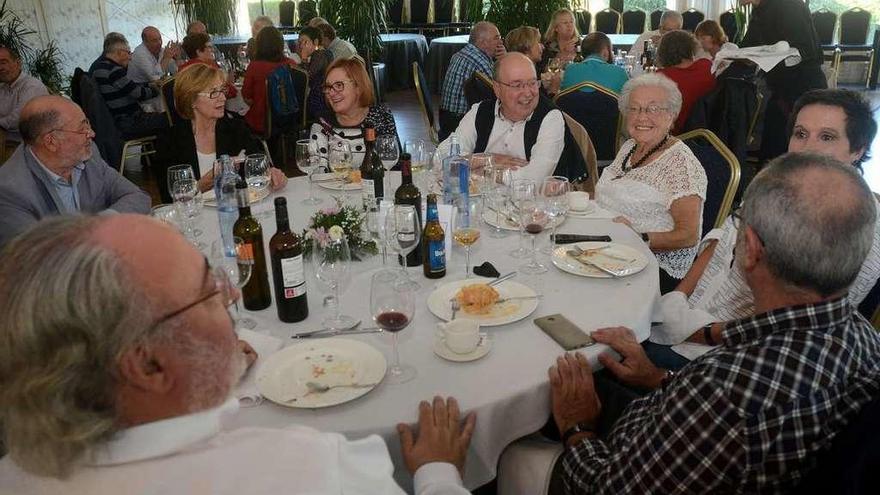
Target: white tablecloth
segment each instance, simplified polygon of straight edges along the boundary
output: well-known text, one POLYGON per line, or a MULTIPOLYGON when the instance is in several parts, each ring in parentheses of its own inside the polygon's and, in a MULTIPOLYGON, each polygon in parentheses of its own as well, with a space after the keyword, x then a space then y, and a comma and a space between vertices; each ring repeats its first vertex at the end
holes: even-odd
MULTIPOLYGON (((422 286, 413 323, 399 334, 401 361, 416 366, 419 375, 412 381, 397 386, 383 383, 359 399, 338 406, 316 410, 290 409, 266 401, 259 407, 242 409, 234 425, 281 428, 295 423, 358 438, 375 433, 385 438, 397 469, 395 475, 401 485, 411 490, 411 481, 402 461, 395 425, 400 422, 416 422, 418 401, 438 395, 457 397, 463 411, 477 411, 477 423, 467 459, 464 482, 470 490, 494 478, 498 459, 507 444, 542 427, 551 414, 547 370, 563 350, 533 324, 532 319, 559 312, 587 331, 606 326, 623 325, 634 329, 640 341, 648 338, 653 307, 659 292, 657 261, 631 229, 606 219, 568 219, 560 228, 559 233, 609 234, 613 240, 640 249, 649 259, 649 266, 639 274, 615 280, 585 278, 565 273, 551 266, 548 255, 540 255, 550 271, 542 276, 519 275, 513 280, 528 285, 545 295, 532 315, 516 323, 487 329, 493 344, 488 356, 470 363, 453 363, 436 356, 432 350, 435 328, 439 320, 428 311, 425 300, 435 286, 463 277, 464 252, 455 247, 446 277, 435 281, 422 277, 421 267, 409 270, 422 286)), ((273 307, 259 312, 248 312, 258 323, 257 331, 284 338, 286 343, 298 342, 288 338, 293 333, 319 328, 326 311, 320 306, 323 296, 311 282, 311 267, 306 263, 310 315, 303 323, 281 324, 273 307)), ((369 287, 371 275, 381 267, 381 256, 356 263, 352 283, 342 298, 346 313, 370 326, 369 287)), ((503 239, 493 239, 484 225, 481 239, 471 250, 471 265, 491 261, 502 274, 516 269, 523 261, 506 255, 518 242, 514 233, 503 239)), ((299 204, 307 192, 305 178, 291 179, 285 191, 293 228, 301 231, 315 208, 299 204)), ((217 238, 218 224, 215 210, 206 207, 199 221, 206 244, 217 238)), ((391 336, 366 334, 347 337, 372 344, 391 361, 391 336)), ((275 230, 274 214, 262 220, 265 245, 275 230)), ((598 345, 584 351, 594 366, 598 366, 596 359, 606 346, 598 345)), ((326 199, 319 208, 333 205, 328 191, 315 185, 315 195, 326 199)), ((360 201, 359 192, 349 193, 351 201, 360 201)), ((399 173, 390 180, 399 184, 399 173)))

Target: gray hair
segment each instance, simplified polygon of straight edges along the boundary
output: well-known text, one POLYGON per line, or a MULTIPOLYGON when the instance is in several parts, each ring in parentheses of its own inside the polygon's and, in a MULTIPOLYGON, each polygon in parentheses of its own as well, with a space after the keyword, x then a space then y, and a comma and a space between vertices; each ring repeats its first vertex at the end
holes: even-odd
POLYGON ((663 28, 662 27, 666 25, 670 22, 677 22, 677 27, 673 29, 681 29, 683 25, 683 18, 682 14, 676 11, 672 10, 665 10, 661 15, 659 22, 659 27, 663 28))
POLYGON ((117 32, 111 32, 106 35, 103 42, 103 55, 105 56, 110 54, 121 48, 128 47, 129 44, 125 36, 117 32))
POLYGON ((632 93, 636 88, 643 87, 660 87, 666 92, 667 96, 666 105, 674 120, 680 111, 682 104, 682 98, 681 93, 676 83, 664 75, 655 73, 647 73, 631 79, 624 85, 619 98, 619 110, 624 116, 628 114, 629 102, 632 93))
POLYGON ((40 136, 56 128, 60 125, 60 113, 57 108, 50 107, 42 111, 26 112, 21 118, 19 122, 19 131, 25 144, 33 145, 40 136))
POLYGON ((252 25, 260 25, 263 27, 274 26, 274 21, 268 16, 262 15, 257 17, 256 17, 252 23, 252 25))
POLYGON ((42 476, 66 477, 92 446, 110 439, 119 429, 115 398, 118 377, 116 373, 118 357, 132 345, 148 341, 148 337, 164 331, 164 326, 151 331, 155 311, 116 253, 95 243, 91 237, 101 217, 64 216, 46 219, 8 244, 0 255, 0 334, 0 423, 10 456, 23 469, 42 476))
POLYGON ((495 26, 492 22, 486 21, 480 21, 475 23, 471 29, 468 42, 475 45, 487 37, 489 30, 495 26))
POLYGON ((774 160, 755 177, 745 192, 742 209, 742 221, 751 227, 763 242, 767 265, 772 274, 792 288, 813 291, 825 297, 840 293, 854 281, 872 245, 876 218, 875 199, 867 185, 855 169, 827 156, 810 153, 789 153, 774 160), (805 177, 809 171, 822 171, 824 181, 819 185, 805 177), (835 200, 829 200, 832 193, 835 200))

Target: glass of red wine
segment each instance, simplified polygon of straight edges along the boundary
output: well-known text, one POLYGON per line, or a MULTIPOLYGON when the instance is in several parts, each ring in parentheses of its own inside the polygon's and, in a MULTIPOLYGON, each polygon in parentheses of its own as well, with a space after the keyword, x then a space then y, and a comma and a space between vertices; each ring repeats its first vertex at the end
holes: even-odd
POLYGON ((520 267, 520 271, 527 274, 540 274, 548 271, 547 267, 537 261, 536 238, 544 231, 550 220, 550 216, 541 202, 534 200, 521 201, 519 209, 520 221, 524 232, 531 236, 531 252, 530 261, 526 264, 520 267))
POLYGON ((414 315, 415 299, 415 291, 396 271, 388 270, 382 270, 373 275, 371 281, 370 304, 371 313, 377 326, 392 334, 393 354, 394 358, 392 366, 386 371, 386 377, 390 383, 395 384, 405 383, 415 378, 417 374, 415 368, 409 365, 401 365, 398 348, 398 333, 409 325, 414 315))

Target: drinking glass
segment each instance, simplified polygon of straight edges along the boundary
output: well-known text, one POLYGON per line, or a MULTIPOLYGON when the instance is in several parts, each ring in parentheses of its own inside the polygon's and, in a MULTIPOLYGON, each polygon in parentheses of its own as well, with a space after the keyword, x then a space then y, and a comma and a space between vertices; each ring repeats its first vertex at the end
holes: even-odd
POLYGON ((556 57, 549 59, 547 68, 549 72, 554 74, 560 71, 562 67, 562 63, 559 58, 556 57))
POLYGON ((343 179, 347 178, 349 173, 352 169, 353 157, 348 141, 339 139, 328 144, 329 148, 328 159, 331 171, 337 174, 338 178, 343 179))
POLYGON ((400 270, 400 277, 403 283, 414 290, 418 290, 420 286, 417 282, 409 279, 406 269, 405 257, 419 246, 421 231, 421 222, 414 206, 410 205, 395 205, 388 210, 385 220, 385 234, 387 244, 390 250, 403 258, 400 270))
MULTIPOLYGON (((500 227, 506 219, 510 197, 510 187, 503 179, 507 169, 493 168, 487 172, 484 184, 485 190, 483 194, 484 200, 491 210, 494 210, 494 214, 495 221, 490 232, 490 237, 495 238, 503 238, 507 236, 506 231, 500 227)), ((490 213, 486 212, 487 218, 490 213)))
POLYGON ((271 180, 270 173, 270 166, 265 154, 253 154, 247 155, 245 162, 245 176, 249 187, 260 192, 268 188, 271 180))
POLYGON ((463 197, 459 197, 456 201, 456 210, 453 234, 453 238, 457 244, 464 247, 466 252, 465 274, 465 278, 470 278, 470 265, 469 263, 470 247, 478 241, 480 236, 477 201, 473 199, 465 202, 463 197))
MULTIPOLYGON (((245 286, 250 279, 252 272, 253 262, 250 256, 246 255, 243 247, 245 242, 239 237, 234 237, 235 251, 237 256, 227 256, 223 244, 222 240, 216 240, 212 242, 210 254, 211 264, 216 269, 224 271, 232 284, 239 290, 245 286), (242 254, 240 257, 238 253, 242 254)), ((238 303, 238 298, 236 298, 234 303, 236 324, 243 328, 250 329, 256 328, 256 322, 252 319, 242 315, 238 303)))
POLYGON ((537 236, 544 230, 549 221, 550 217, 545 210, 544 205, 539 201, 533 199, 522 201, 519 207, 520 222, 523 226, 523 230, 532 236, 531 241, 530 262, 520 267, 520 271, 527 274, 540 274, 547 272, 547 267, 537 262, 537 252, 535 245, 537 236))
MULTIPOLYGON (((387 172, 397 164, 400 156, 400 152, 396 135, 383 134, 378 136, 375 145, 375 150, 381 161, 387 172)), ((390 187, 389 183, 390 179, 389 174, 384 174, 383 190, 389 191, 390 187)))
POLYGON ((414 184, 421 190, 423 189, 422 184, 423 173, 426 169, 425 142, 421 139, 412 139, 406 141, 404 144, 404 152, 411 154, 411 167, 414 184))
POLYGON ((308 197, 300 202, 303 204, 312 205, 321 203, 323 199, 313 197, 314 182, 313 184, 313 174, 319 168, 321 161, 315 150, 311 139, 301 139, 296 142, 296 149, 295 154, 297 167, 303 172, 307 174, 307 178, 309 183, 309 190, 308 197))
POLYGON ((377 202, 368 202, 367 207, 364 224, 368 235, 377 245, 381 247, 383 267, 387 264, 387 245, 384 236, 384 226, 380 220, 380 204, 383 198, 376 198, 377 202))
POLYGON ((552 224, 551 233, 549 237, 549 245, 541 250, 548 254, 552 253, 554 246, 557 227, 561 223, 560 219, 564 218, 569 209, 568 193, 572 190, 568 178, 561 176, 549 176, 544 179, 541 186, 540 193, 544 203, 546 212, 550 216, 552 224))
POLYGON ((520 240, 518 248, 508 253, 512 257, 522 259, 526 258, 530 256, 530 251, 522 245, 525 234, 525 226, 521 221, 522 203, 529 201, 534 201, 536 197, 536 185, 533 181, 526 179, 518 179, 506 183, 511 184, 510 197, 510 203, 512 203, 514 210, 513 214, 519 221, 520 240))
POLYGON ((331 238, 315 238, 312 242, 312 262, 314 269, 314 276, 322 292, 331 294, 324 298, 324 306, 333 306, 334 314, 322 320, 322 324, 325 328, 336 329, 343 329, 350 328, 356 322, 353 318, 341 313, 341 297, 350 282, 351 258, 349 247, 345 236, 335 240, 331 238))
POLYGON ((398 347, 398 332, 406 328, 413 318, 415 305, 415 290, 407 284, 402 282, 394 271, 388 270, 381 270, 373 275, 371 280, 370 301, 370 308, 373 319, 377 326, 392 334, 393 363, 386 372, 386 376, 390 384, 398 384, 407 382, 416 377, 417 373, 416 369, 409 365, 401 365, 398 347))
POLYGON ((183 226, 185 234, 190 241, 200 249, 204 249, 205 245, 196 239, 203 233, 194 227, 194 219, 199 215, 202 205, 202 198, 196 179, 182 179, 174 182, 171 191, 174 203, 183 221, 183 226))
POLYGON ((167 186, 169 194, 170 196, 174 183, 180 180, 195 179, 195 177, 192 166, 188 164, 180 164, 169 167, 166 174, 167 186))

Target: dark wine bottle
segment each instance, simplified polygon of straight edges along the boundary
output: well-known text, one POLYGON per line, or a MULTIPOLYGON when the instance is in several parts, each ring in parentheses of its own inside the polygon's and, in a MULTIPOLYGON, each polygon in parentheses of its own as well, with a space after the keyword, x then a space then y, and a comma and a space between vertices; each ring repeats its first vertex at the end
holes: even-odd
POLYGON ((380 158, 375 149, 375 144, 376 138, 375 129, 371 127, 367 127, 364 131, 365 147, 365 154, 360 167, 362 182, 362 198, 365 208, 369 208, 369 203, 375 203, 377 199, 384 197, 384 169, 380 158))
POLYGON ((233 227, 233 235, 240 238, 243 242, 239 254, 239 265, 250 264, 251 275, 248 281, 241 290, 244 307, 249 310, 261 310, 267 308, 271 303, 271 291, 269 285, 261 225, 251 213, 248 188, 245 178, 245 167, 242 166, 236 188, 236 192, 239 208, 239 215, 233 227))
POLYGON ((443 278, 446 273, 445 240, 445 232, 440 224, 437 205, 437 198, 436 194, 428 194, 427 199, 426 217, 425 226, 422 238, 422 245, 424 249, 423 256, 423 269, 425 277, 432 279, 443 278))
POLYGON ((304 320, 308 315, 308 308, 301 239, 298 235, 290 230, 286 197, 278 197, 274 200, 277 226, 276 233, 270 238, 269 249, 274 283, 276 307, 279 319, 283 322, 292 323, 304 320))
MULTIPOLYGON (((410 205, 414 206, 419 219, 420 226, 423 223, 421 209, 421 194, 419 190, 412 182, 411 157, 410 153, 402 153, 401 158, 402 184, 395 192, 394 200, 394 204, 410 205)), ((418 247, 407 255, 405 262, 407 267, 418 266, 422 264, 422 247, 421 243, 418 247)), ((399 263, 404 264, 402 257, 399 257, 399 263)), ((421 238, 419 243, 425 242, 421 238)))

